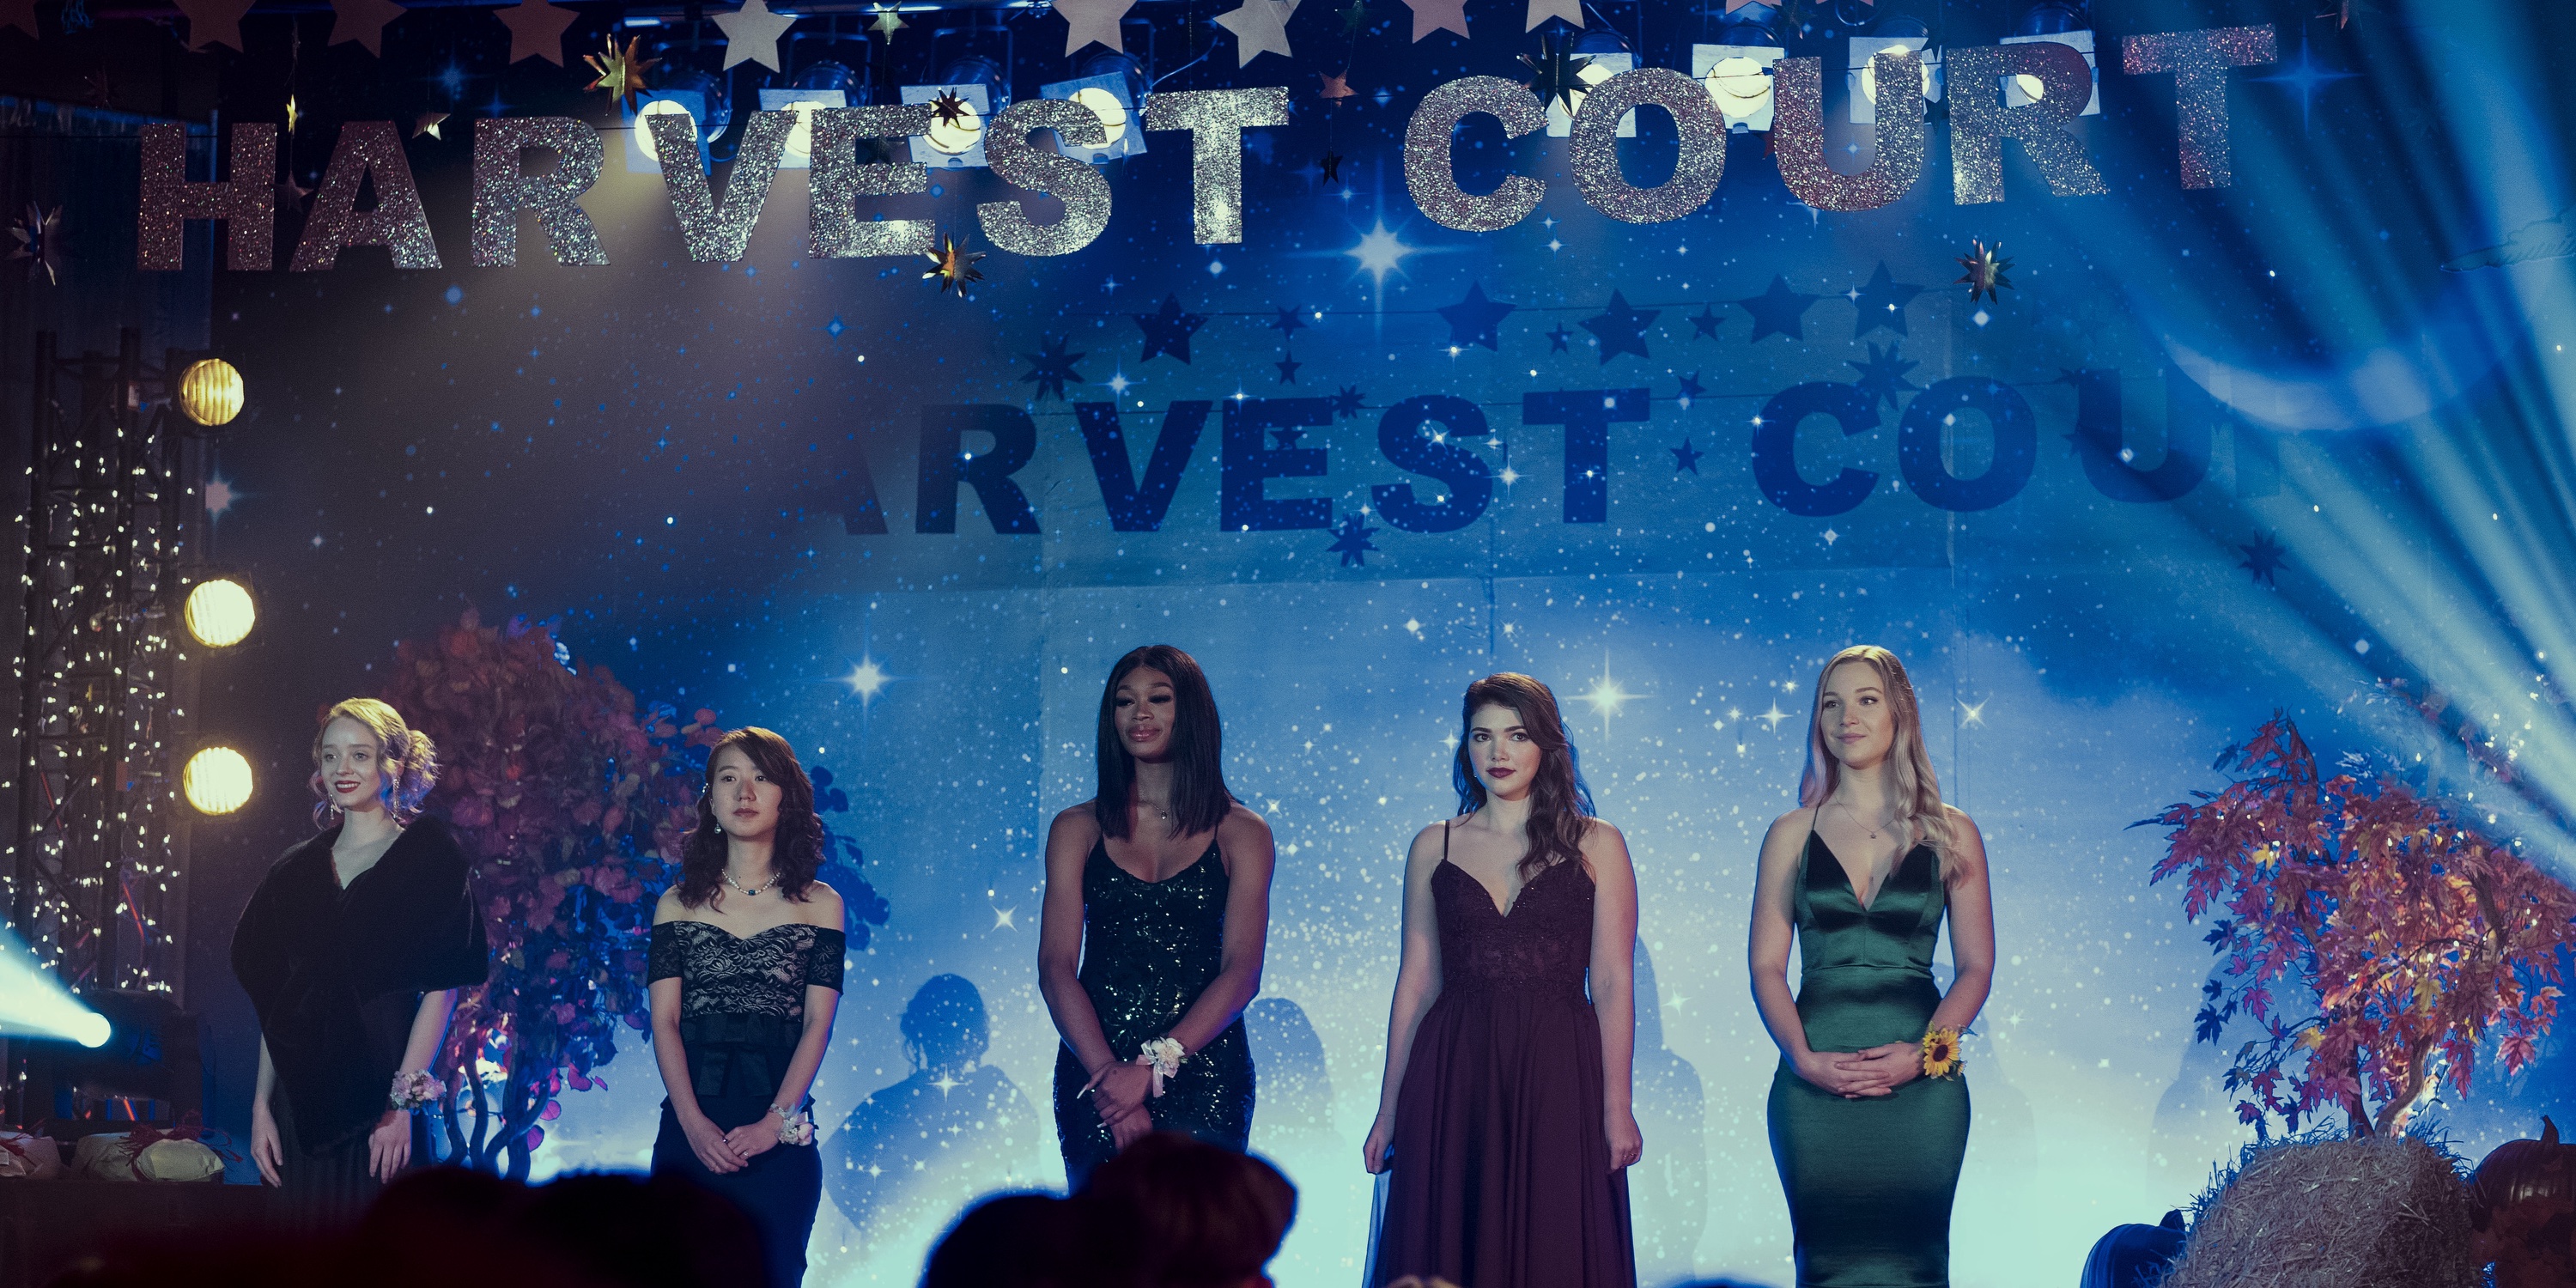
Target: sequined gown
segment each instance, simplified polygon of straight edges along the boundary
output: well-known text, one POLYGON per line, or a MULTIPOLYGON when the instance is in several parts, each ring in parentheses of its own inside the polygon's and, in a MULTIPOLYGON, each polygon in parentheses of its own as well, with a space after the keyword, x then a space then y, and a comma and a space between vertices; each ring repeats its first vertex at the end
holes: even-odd
MULTIPOLYGON (((789 922, 744 938, 708 922, 675 919, 652 926, 647 982, 677 977, 682 985, 679 1032, 698 1106, 721 1130, 777 1118, 770 1110, 803 1033, 806 987, 842 988, 846 937, 840 929, 789 922)), ((801 1282, 823 1182, 816 1148, 781 1144, 755 1156, 743 1170, 718 1175, 699 1161, 666 1097, 652 1154, 652 1171, 677 1173, 736 1202, 761 1232, 771 1288, 793 1288, 801 1282)))
POLYGON ((1418 1025, 1397 1100, 1393 1144, 1366 1283, 1380 1286, 1406 1275, 1435 1276, 1466 1288, 1634 1288, 1636 1277, 1625 1170, 1613 1170, 1606 1130, 1602 1043, 1586 987, 1592 940, 1595 887, 1579 863, 1559 861, 1527 880, 1508 913, 1498 908, 1486 886, 1448 860, 1444 857, 1430 878, 1440 946, 1441 991, 1418 1025))
MULTIPOLYGON (((1167 1034, 1220 972, 1229 877, 1215 842, 1188 868, 1158 882, 1144 882, 1110 860, 1104 842, 1096 842, 1084 866, 1085 942, 1079 975, 1114 1055, 1131 1061, 1144 1042, 1167 1034)), ((1238 1018, 1167 1080, 1163 1096, 1147 1101, 1154 1126, 1240 1151, 1247 1147, 1255 1095, 1255 1076, 1244 1025, 1238 1018)), ((1087 1097, 1075 1098, 1090 1078, 1069 1047, 1060 1047, 1054 1078, 1056 1117, 1070 1187, 1080 1189, 1094 1168, 1115 1154, 1112 1136, 1087 1097)))

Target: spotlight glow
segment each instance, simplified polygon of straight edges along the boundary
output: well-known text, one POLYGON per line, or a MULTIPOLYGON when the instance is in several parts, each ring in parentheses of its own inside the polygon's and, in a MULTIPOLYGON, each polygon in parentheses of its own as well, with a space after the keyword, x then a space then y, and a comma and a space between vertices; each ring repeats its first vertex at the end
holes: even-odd
POLYGON ((241 753, 228 747, 215 746, 202 749, 189 759, 182 772, 182 791, 190 804, 204 814, 218 816, 234 812, 247 803, 254 789, 252 767, 241 753))
POLYGON ((641 104, 637 111, 635 134, 636 143, 648 158, 659 164, 658 146, 651 129, 645 118, 657 115, 675 113, 691 119, 693 127, 697 124, 686 106, 672 99, 652 99, 641 104))
POLYGON ((112 1034, 108 1021, 64 988, 53 973, 39 967, 14 935, 0 929, 0 1034, 68 1040, 93 1048, 103 1045, 112 1034))
POLYGON ((247 589, 237 582, 226 578, 214 578, 200 583, 191 590, 184 603, 183 616, 188 631, 197 641, 210 647, 226 647, 238 643, 250 633, 256 621, 256 607, 247 589))

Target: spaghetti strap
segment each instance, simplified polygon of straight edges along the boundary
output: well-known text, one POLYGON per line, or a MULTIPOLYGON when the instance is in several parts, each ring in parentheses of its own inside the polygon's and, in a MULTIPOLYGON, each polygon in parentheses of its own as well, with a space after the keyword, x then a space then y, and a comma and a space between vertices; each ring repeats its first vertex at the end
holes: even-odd
POLYGON ((1453 820, 1443 820, 1443 863, 1447 862, 1449 855, 1449 841, 1453 820))

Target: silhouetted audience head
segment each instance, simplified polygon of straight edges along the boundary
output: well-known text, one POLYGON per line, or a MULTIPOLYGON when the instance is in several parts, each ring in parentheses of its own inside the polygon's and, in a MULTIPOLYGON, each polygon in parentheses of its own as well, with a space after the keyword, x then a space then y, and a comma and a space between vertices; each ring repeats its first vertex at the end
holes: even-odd
POLYGON ((1124 1209, 1136 1225, 1143 1254, 1141 1267, 1151 1288, 1240 1288, 1271 1283, 1263 1270, 1278 1250, 1295 1216, 1296 1190, 1283 1174, 1266 1162, 1175 1133, 1157 1132, 1135 1142, 1096 1170, 1081 1197, 1105 1208, 1124 1209))
POLYGON ((921 1288, 1138 1288, 1136 1231, 1125 1213, 1104 1214, 1084 1200, 1021 1192, 993 1197, 968 1210, 934 1248, 926 1265, 921 1288))

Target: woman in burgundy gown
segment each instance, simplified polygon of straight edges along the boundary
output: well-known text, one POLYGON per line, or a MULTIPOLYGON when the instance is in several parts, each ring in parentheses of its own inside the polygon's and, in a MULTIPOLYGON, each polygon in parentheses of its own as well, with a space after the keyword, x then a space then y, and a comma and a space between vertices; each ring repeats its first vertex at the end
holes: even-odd
POLYGON ((1636 1279, 1624 1169, 1638 1161, 1643 1147, 1631 1106, 1632 956, 1637 914, 1634 872, 1618 829, 1595 818, 1551 691, 1533 677, 1500 673, 1470 685, 1463 704, 1464 737, 1453 768, 1462 816, 1424 829, 1413 842, 1407 865, 1402 962, 1393 1001, 1379 1114, 1364 1147, 1364 1167, 1385 1176, 1367 1283, 1374 1288, 1406 1275, 1437 1276, 1468 1288, 1633 1288, 1636 1279))

